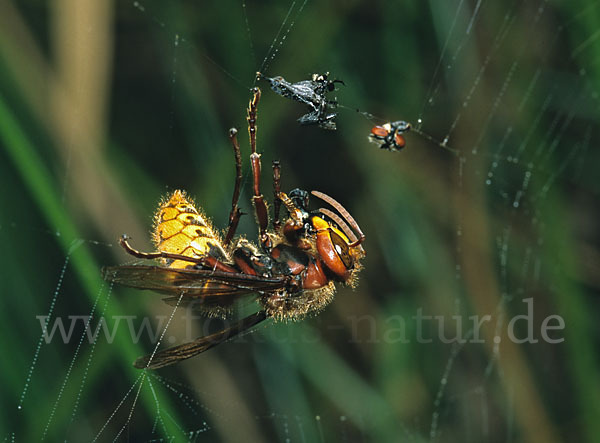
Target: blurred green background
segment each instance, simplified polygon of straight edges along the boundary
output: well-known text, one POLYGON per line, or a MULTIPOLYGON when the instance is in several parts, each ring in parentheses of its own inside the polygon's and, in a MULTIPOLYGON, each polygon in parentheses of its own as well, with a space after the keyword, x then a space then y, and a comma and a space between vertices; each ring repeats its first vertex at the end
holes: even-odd
MULTIPOLYGON (((600 392, 597 325, 600 252, 598 233, 598 92, 600 88, 600 5, 594 1, 555 2, 407 1, 256 2, 126 1, 0 1, 0 240, 5 253, 0 257, 1 437, 4 441, 269 441, 363 441, 522 442, 597 441, 600 430, 600 392), (51 319, 93 315, 92 328, 101 316, 112 326, 115 316, 149 316, 152 326, 173 311, 154 294, 111 287, 101 281, 100 267, 131 261, 115 243, 119 235, 128 232, 137 248, 150 251, 149 231, 157 201, 172 189, 185 188, 219 227, 226 227, 235 170, 226 131, 233 125, 245 133, 245 110, 256 70, 296 81, 326 70, 346 84, 335 93, 341 105, 336 133, 296 124, 305 108, 264 89, 259 111, 258 147, 263 154, 263 189, 270 199, 270 162, 281 159, 284 188, 318 189, 335 197, 349 209, 367 235, 365 267, 357 289, 340 288, 333 304, 320 315, 298 323, 273 324, 177 366, 142 376, 130 363, 152 349, 150 343, 133 344, 127 326, 118 326, 114 342, 89 343, 79 322, 69 343, 42 341, 39 315, 51 319), (388 120, 410 120, 426 134, 409 133, 405 150, 397 154, 379 150, 366 139, 371 126, 388 120), (506 336, 510 320, 526 312, 531 297, 535 343, 515 343, 506 336), (565 340, 553 345, 539 335, 545 318, 559 314, 566 326, 548 335, 565 340), (490 316, 475 344, 470 316, 490 316), (418 313, 443 319, 424 322, 419 332, 418 313), (457 335, 471 339, 464 345, 451 342, 457 335), (382 117, 367 119, 354 108, 382 117)), ((247 139, 241 136, 245 178, 241 207, 251 212, 247 139)), ((239 230, 253 240, 256 230, 251 216, 245 216, 239 230)), ((176 314, 167 335, 185 336, 176 314)), ((518 321, 517 337, 528 335, 526 321, 518 321)))

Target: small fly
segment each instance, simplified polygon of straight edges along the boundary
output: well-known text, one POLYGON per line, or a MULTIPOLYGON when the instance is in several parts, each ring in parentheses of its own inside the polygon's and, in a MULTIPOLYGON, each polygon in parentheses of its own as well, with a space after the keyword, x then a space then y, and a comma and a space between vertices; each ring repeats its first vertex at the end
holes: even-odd
POLYGON ((402 134, 409 131, 411 128, 411 124, 405 121, 395 121, 386 123, 380 126, 374 126, 371 130, 369 137, 370 141, 379 145, 381 149, 386 149, 392 151, 399 151, 405 147, 406 141, 402 134))

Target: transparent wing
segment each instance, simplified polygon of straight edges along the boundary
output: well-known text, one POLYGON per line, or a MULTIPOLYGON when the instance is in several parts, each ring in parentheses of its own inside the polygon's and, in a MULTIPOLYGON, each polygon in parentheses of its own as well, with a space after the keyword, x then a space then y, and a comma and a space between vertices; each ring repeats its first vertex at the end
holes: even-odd
POLYGON ((246 296, 268 293, 284 288, 286 284, 286 277, 278 277, 268 278, 240 273, 235 273, 198 269, 175 269, 159 266, 135 265, 104 267, 102 273, 105 280, 133 288, 146 289, 169 296, 163 299, 168 304, 202 310, 218 316, 225 316, 235 301, 246 296))
POLYGON ((264 311, 260 311, 244 318, 230 327, 209 335, 201 337, 191 342, 169 348, 163 351, 141 357, 134 362, 134 367, 141 369, 156 369, 171 365, 199 354, 233 337, 267 319, 267 315, 264 311))

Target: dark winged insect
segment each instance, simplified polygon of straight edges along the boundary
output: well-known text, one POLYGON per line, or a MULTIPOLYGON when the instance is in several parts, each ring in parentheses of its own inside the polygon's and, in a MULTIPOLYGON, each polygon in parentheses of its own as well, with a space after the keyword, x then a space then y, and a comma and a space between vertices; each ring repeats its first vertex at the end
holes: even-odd
POLYGON ((403 121, 387 122, 386 124, 379 126, 373 126, 369 135, 369 140, 379 145, 381 149, 386 149, 392 151, 398 151, 404 148, 406 143, 402 134, 409 131, 411 127, 410 123, 403 121))
POLYGON ((309 314, 316 314, 333 300, 336 281, 354 287, 365 253, 361 245, 365 237, 354 219, 342 205, 324 193, 312 190, 311 195, 332 206, 312 211, 308 209, 309 195, 307 191, 296 189, 287 194, 280 191, 280 162, 273 162, 274 216, 270 227, 267 205, 260 189, 261 161, 256 149, 257 113, 260 91, 255 87, 248 109, 248 118, 251 152, 250 158, 253 181, 253 204, 258 225, 258 245, 240 237, 234 237, 241 214, 238 204, 242 179, 241 157, 235 129, 229 130, 235 156, 236 176, 228 228, 223 239, 207 217, 198 210, 190 198, 183 191, 176 191, 162 201, 155 216, 153 239, 158 251, 148 253, 136 251, 124 235, 119 242, 127 252, 135 257, 153 262, 146 264, 107 267, 103 269, 104 279, 131 287, 151 290, 166 295, 164 301, 171 305, 191 308, 211 316, 231 318, 237 301, 249 298, 258 302, 258 311, 213 334, 137 359, 133 365, 137 368, 157 369, 192 357, 213 347, 269 318, 276 320, 298 320, 309 314), (282 224, 279 215, 282 203, 288 214, 282 224))
POLYGON ((310 80, 305 80, 294 83, 289 82, 280 76, 272 77, 268 77, 258 72, 257 79, 263 78, 270 83, 271 89, 276 93, 286 98, 306 104, 309 108, 309 112, 298 119, 298 122, 302 125, 317 125, 321 128, 331 130, 335 130, 337 113, 334 111, 337 107, 337 100, 325 97, 328 93, 334 91, 336 83, 345 84, 340 80, 328 80, 329 72, 322 74, 313 74, 310 80))

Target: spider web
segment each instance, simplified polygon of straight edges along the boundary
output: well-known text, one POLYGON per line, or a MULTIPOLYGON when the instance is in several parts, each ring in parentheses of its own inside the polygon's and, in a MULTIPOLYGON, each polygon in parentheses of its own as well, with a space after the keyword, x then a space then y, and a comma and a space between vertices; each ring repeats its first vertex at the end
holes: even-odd
MULTIPOLYGON (((23 64, 6 43, 1 113, 3 186, 0 235, 10 254, 3 262, 5 323, 1 435, 5 441, 57 440, 132 441, 592 441, 598 433, 597 331, 592 322, 598 285, 597 188, 598 52, 600 40, 593 18, 600 9, 598 2, 578 2, 568 6, 548 2, 430 1, 398 5, 391 3, 322 4, 297 0, 287 4, 242 2, 227 6, 145 1, 116 5, 112 12, 96 5, 89 10, 68 2, 49 10, 33 5, 3 6, 4 42, 19 37, 30 65, 23 64), (263 154, 263 192, 270 201, 270 160, 281 159, 284 188, 320 189, 345 203, 366 233, 368 255, 357 291, 340 290, 333 304, 317 317, 298 323, 264 325, 195 359, 158 371, 138 371, 129 366, 137 356, 218 329, 218 321, 202 321, 163 304, 157 296, 114 287, 100 278, 100 266, 129 260, 112 241, 126 231, 140 249, 150 250, 147 232, 156 200, 169 189, 186 188, 218 226, 226 226, 233 181, 233 161, 226 135, 228 126, 245 127, 245 110, 256 71, 297 81, 328 71, 346 83, 333 93, 340 104, 337 132, 296 125, 303 106, 274 95, 264 83, 259 113, 259 149, 263 154), (402 119, 414 124, 402 153, 379 150, 366 139, 372 125, 402 119), (36 87, 52 89, 50 109, 34 99, 36 87), (68 66, 84 61, 113 83, 68 66), (55 47, 32 50, 45 31, 55 38, 55 47), (104 38, 114 39, 114 53, 95 45, 104 38), (115 33, 103 37, 100 28, 113 20, 115 33), (565 323, 542 336, 543 327, 565 323), (56 59, 54 69, 39 60, 56 59), (88 109, 107 109, 105 117, 88 109)), ((246 142, 240 137, 246 171, 241 206, 250 213, 246 142)), ((238 231, 254 238, 254 220, 244 217, 238 231)))

